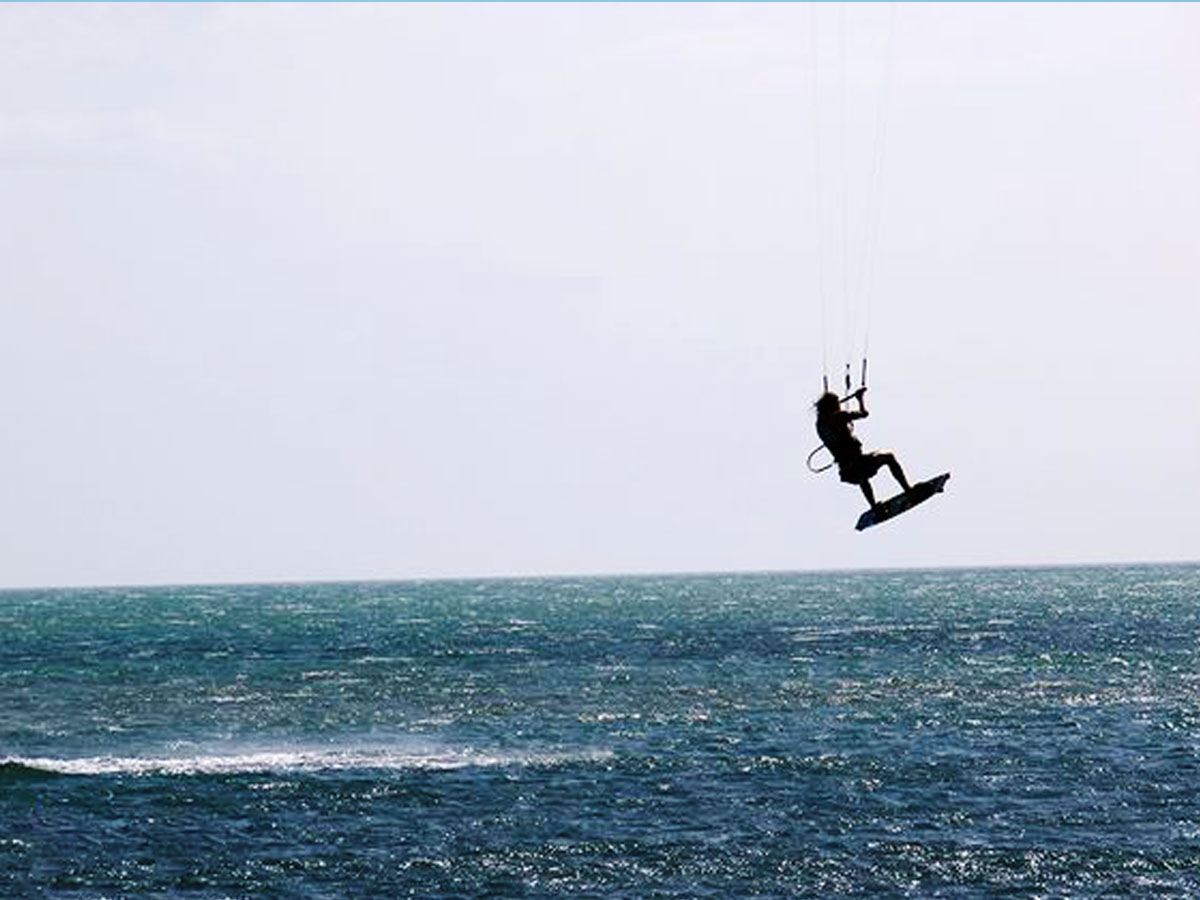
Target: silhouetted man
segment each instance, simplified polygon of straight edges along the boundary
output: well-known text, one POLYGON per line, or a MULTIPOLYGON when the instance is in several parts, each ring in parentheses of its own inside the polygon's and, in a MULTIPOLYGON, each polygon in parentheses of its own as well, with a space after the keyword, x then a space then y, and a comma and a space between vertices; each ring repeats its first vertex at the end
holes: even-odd
POLYGON ((870 480, 885 465, 905 492, 912 490, 895 456, 889 452, 864 453, 861 442, 853 435, 853 420, 868 417, 863 397, 867 388, 861 387, 850 396, 858 402, 858 411, 848 411, 841 408, 842 402, 836 394, 826 391, 816 402, 816 430, 826 448, 830 451, 837 465, 841 481, 859 486, 872 509, 877 506, 870 480))

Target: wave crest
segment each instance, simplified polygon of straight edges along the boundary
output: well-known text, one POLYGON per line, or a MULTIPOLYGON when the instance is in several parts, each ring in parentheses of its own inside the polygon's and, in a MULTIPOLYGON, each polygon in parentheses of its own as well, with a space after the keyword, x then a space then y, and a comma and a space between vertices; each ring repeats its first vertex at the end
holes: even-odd
POLYGON ((364 770, 404 771, 413 770, 447 771, 469 768, 524 767, 544 767, 603 761, 612 757, 612 751, 597 749, 578 751, 512 752, 466 749, 413 750, 388 749, 312 750, 267 750, 227 754, 200 754, 166 757, 139 757, 99 756, 75 758, 31 757, 0 757, 0 778, 34 777, 45 774, 82 776, 105 775, 164 776, 312 773, 364 770))

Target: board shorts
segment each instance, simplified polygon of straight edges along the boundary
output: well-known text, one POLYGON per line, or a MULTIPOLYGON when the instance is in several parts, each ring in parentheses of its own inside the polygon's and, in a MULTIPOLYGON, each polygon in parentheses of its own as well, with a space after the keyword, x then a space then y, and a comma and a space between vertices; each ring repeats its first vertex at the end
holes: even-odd
POLYGON ((839 478, 844 482, 854 484, 862 484, 874 476, 885 463, 882 454, 876 453, 858 454, 852 458, 844 460, 838 462, 839 478))

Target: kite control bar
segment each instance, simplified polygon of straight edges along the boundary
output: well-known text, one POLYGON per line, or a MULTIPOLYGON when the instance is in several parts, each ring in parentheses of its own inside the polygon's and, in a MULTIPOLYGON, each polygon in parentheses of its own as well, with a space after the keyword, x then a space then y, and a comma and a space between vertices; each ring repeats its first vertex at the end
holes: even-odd
MULTIPOLYGON (((855 397, 857 393, 865 391, 866 387, 867 363, 866 356, 861 361, 860 380, 860 386, 858 391, 851 391, 852 383, 850 363, 846 362, 846 369, 844 379, 844 383, 846 394, 839 402, 845 402, 855 397)), ((823 386, 825 391, 829 392, 829 380, 827 374, 823 379, 823 386)))

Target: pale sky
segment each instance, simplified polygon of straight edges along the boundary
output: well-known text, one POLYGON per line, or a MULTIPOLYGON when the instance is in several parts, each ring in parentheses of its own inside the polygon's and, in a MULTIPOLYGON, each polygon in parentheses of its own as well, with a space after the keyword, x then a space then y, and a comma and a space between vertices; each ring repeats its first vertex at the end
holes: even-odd
POLYGON ((1116 562, 1200 559, 1200 352, 1200 7, 1190 4, 899 4, 887 79, 887 5, 836 5, 594 4, 0 5, 0 405, 0 586, 1116 562), (879 216, 870 317, 870 417, 857 428, 867 448, 891 447, 914 480, 951 471, 946 495, 862 535, 852 528, 864 505, 857 488, 805 471, 822 368, 837 307, 838 215, 864 207, 879 216), (883 146, 876 204, 862 203, 876 146, 883 146), (872 139, 886 97, 884 141, 872 139))

